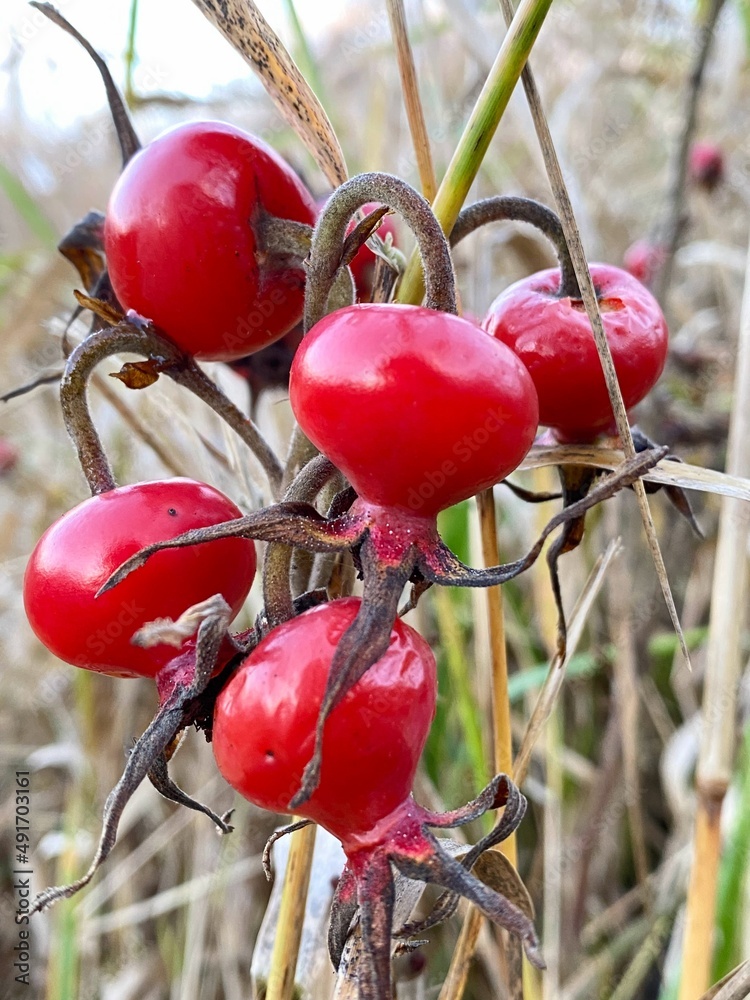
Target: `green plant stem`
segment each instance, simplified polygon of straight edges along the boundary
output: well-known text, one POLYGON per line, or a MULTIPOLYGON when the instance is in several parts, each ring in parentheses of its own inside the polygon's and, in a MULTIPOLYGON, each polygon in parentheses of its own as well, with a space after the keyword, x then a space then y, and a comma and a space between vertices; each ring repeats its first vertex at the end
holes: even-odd
MULTIPOLYGON (((551 5, 552 0, 522 0, 518 8, 439 188, 433 204, 433 210, 444 232, 450 233, 477 173, 551 5)), ((397 298, 399 302, 419 304, 424 296, 424 285, 419 257, 414 253, 406 269, 397 298)))
POLYGON ((299 18, 294 0, 282 0, 295 42, 295 49, 294 58, 301 72, 323 105, 331 106, 326 100, 325 89, 318 69, 317 62, 314 57, 306 35, 299 18))
POLYGON ((712 981, 719 981, 741 962, 743 941, 748 918, 743 903, 746 890, 748 862, 750 855, 750 727, 746 727, 740 774, 739 799, 735 824, 728 838, 724 856, 720 867, 716 925, 720 932, 714 960, 712 981))
POLYGON ((128 33, 125 54, 125 75, 124 98, 127 105, 132 109, 134 102, 133 73, 136 60, 136 50, 135 41, 138 17, 138 10, 139 0, 131 0, 128 28, 128 33))
POLYGON ((436 587, 435 598, 441 642, 445 650, 446 658, 459 716, 476 787, 481 788, 488 782, 490 775, 484 759, 483 736, 476 707, 468 681, 468 666, 464 653, 464 644, 451 593, 446 587, 436 587))

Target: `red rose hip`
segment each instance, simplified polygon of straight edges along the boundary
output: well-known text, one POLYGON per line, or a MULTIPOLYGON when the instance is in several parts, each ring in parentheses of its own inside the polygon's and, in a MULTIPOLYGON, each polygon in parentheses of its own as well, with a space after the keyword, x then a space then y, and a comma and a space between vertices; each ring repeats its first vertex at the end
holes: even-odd
POLYGON ((223 122, 194 122, 177 127, 162 134, 132 158, 118 180, 110 198, 105 222, 105 249, 112 286, 122 306, 146 317, 187 353, 203 359, 227 361, 248 355, 287 333, 302 317, 305 272, 262 248, 259 231, 264 213, 313 226, 316 214, 313 198, 289 166, 260 140, 223 122))
POLYGON ((175 537, 187 530, 211 525, 241 516, 241 512, 226 496, 208 485, 184 478, 127 485, 89 498, 58 519, 39 540, 29 560, 24 579, 24 600, 27 616, 36 635, 53 654, 73 665, 112 675, 152 677, 179 652, 172 646, 160 645, 145 649, 131 645, 131 636, 144 624, 161 617, 178 618, 187 608, 220 592, 236 615, 252 585, 256 566, 255 545, 247 539, 231 538, 189 547, 160 552, 116 587, 96 599, 96 592, 125 560, 150 543, 175 537))
MULTIPOLYGON (((353 622, 361 602, 350 597, 316 607, 274 629, 247 658, 220 694, 215 708, 212 744, 218 766, 227 781, 251 802, 275 812, 287 812, 313 748, 315 728, 333 655, 344 632, 353 622)), ((436 696, 436 668, 433 654, 424 639, 409 626, 396 619, 387 650, 333 709, 326 723, 320 784, 301 811, 327 828, 344 842, 365 834, 409 798, 415 771, 435 712, 436 696)))
POLYGON ((403 305, 364 304, 336 311, 318 323, 303 340, 292 365, 289 395, 296 418, 311 441, 342 471, 365 501, 386 507, 394 507, 428 517, 500 481, 519 464, 532 444, 538 421, 536 392, 525 368, 507 348, 464 319, 425 308, 403 305))
MULTIPOLYGON (((592 330, 582 302, 567 296, 559 298, 560 274, 559 269, 549 269, 517 282, 502 293, 492 304, 483 324, 488 332, 512 349, 529 371, 538 394, 540 423, 557 431, 568 440, 587 441, 612 427, 614 418, 592 330)), ((643 399, 659 378, 667 359, 668 333, 665 319, 656 300, 643 284, 626 272, 610 265, 594 264, 590 268, 599 301, 605 331, 626 407, 630 409, 643 399)))

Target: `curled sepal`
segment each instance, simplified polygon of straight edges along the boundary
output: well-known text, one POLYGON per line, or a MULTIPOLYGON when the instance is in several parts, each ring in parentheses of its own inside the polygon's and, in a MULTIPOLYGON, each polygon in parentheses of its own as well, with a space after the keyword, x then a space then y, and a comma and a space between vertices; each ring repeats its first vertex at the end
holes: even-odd
POLYGON ((273 869, 271 863, 271 852, 276 842, 284 837, 304 828, 312 824, 313 820, 303 819, 278 829, 270 835, 265 845, 262 855, 262 865, 265 876, 268 882, 272 882, 274 877, 273 869))
POLYGON ((421 814, 424 824, 434 828, 455 828, 472 822, 491 810, 506 807, 503 819, 488 836, 492 837, 501 826, 504 831, 509 815, 514 820, 513 825, 499 836, 495 836, 491 844, 497 844, 517 828, 525 811, 525 799, 516 786, 507 775, 498 773, 476 798, 458 809, 446 812, 438 813, 423 809, 421 814))
POLYGON ((311 504, 300 502, 282 502, 231 521, 199 529, 193 529, 175 537, 145 547, 122 564, 100 589, 97 597, 113 588, 156 553, 165 549, 180 548, 229 537, 242 537, 270 542, 282 542, 316 552, 340 551, 350 548, 358 542, 366 528, 361 520, 355 516, 344 515, 335 521, 326 521, 311 504))
POLYGON ((32 0, 32 4, 54 23, 79 42, 94 62, 104 83, 110 110, 121 150, 123 167, 140 148, 140 142, 136 134, 123 99, 113 79, 105 62, 91 45, 56 9, 52 4, 39 2, 32 0))
POLYGON ((227 834, 234 830, 229 821, 234 810, 230 809, 220 816, 207 806, 185 793, 174 781, 169 774, 168 765, 174 754, 182 742, 182 734, 178 734, 162 753, 158 755, 148 773, 148 778, 153 787, 164 797, 170 801, 206 815, 212 820, 221 833, 227 834))
POLYGON ((309 799, 319 784, 325 722, 333 709, 364 674, 387 650, 393 625, 397 615, 399 598, 416 562, 416 551, 409 550, 396 565, 386 565, 379 559, 368 531, 363 541, 359 553, 364 579, 362 601, 356 617, 339 641, 330 669, 317 721, 313 756, 304 771, 300 789, 289 804, 290 810, 295 811, 309 799))
POLYGON ((545 968, 539 949, 539 942, 532 922, 528 915, 506 897, 488 886, 470 872, 465 866, 442 849, 438 840, 424 828, 422 842, 412 843, 397 850, 392 848, 389 852, 389 858, 397 869, 406 877, 437 885, 469 900, 492 921, 520 938, 529 961, 538 968, 545 968))
POLYGON ((106 800, 99 843, 88 871, 79 879, 69 885, 46 888, 32 900, 30 913, 40 912, 59 900, 73 896, 88 884, 114 847, 121 815, 126 805, 144 778, 149 777, 161 793, 172 800, 207 814, 224 834, 229 832, 228 815, 220 817, 182 792, 168 777, 167 762, 179 733, 201 715, 201 700, 223 652, 228 661, 236 650, 232 642, 226 643, 226 612, 207 617, 199 626, 196 647, 181 654, 163 668, 157 678, 161 704, 153 720, 131 750, 122 776, 106 800))
MULTIPOLYGON (((519 826, 525 814, 527 805, 525 798, 507 775, 499 774, 474 800, 458 810, 437 814, 424 811, 423 820, 427 826, 442 828, 450 828, 464 825, 477 819, 490 810, 505 807, 501 819, 490 832, 459 858, 463 866, 470 872, 477 864, 484 853, 510 836, 519 826)), ((406 923, 395 935, 399 937, 410 937, 422 933, 448 918, 454 913, 460 896, 449 890, 440 896, 432 910, 422 921, 406 923)))
MULTIPOLYGON (((700 539, 704 538, 704 534, 696 519, 685 490, 678 486, 653 483, 643 483, 646 493, 654 493, 663 490, 670 502, 681 515, 688 522, 695 533, 700 539)), ((635 450, 639 453, 659 446, 646 435, 635 425, 631 429, 635 450)), ((680 457, 669 452, 664 457, 670 461, 683 462, 680 457)))
MULTIPOLYGON (((558 654, 564 658, 567 641, 567 632, 558 567, 558 561, 561 555, 575 550, 581 543, 585 529, 585 513, 566 521, 560 533, 548 549, 546 557, 554 599, 558 614, 558 631, 557 640, 558 654)), ((599 474, 597 470, 581 466, 559 466, 558 471, 562 487, 563 509, 568 510, 589 495, 593 484, 599 474)))
MULTIPOLYGON (((612 474, 602 477, 598 483, 573 502, 567 505, 550 520, 531 549, 520 559, 510 563, 484 569, 476 569, 466 566, 441 542, 421 552, 416 566, 422 576, 430 582, 446 586, 489 587, 505 583, 530 567, 538 558, 548 536, 560 526, 574 525, 570 533, 563 532, 560 543, 564 552, 581 525, 584 514, 599 503, 614 496, 620 490, 631 485, 666 456, 668 449, 664 447, 654 447, 625 460, 612 474)), ((566 630, 565 618, 560 599, 558 586, 555 594, 558 608, 558 631, 560 652, 564 654, 566 630)), ((554 574, 556 561, 553 557, 550 567, 554 574)), ((556 579, 553 574, 553 589, 556 579)))

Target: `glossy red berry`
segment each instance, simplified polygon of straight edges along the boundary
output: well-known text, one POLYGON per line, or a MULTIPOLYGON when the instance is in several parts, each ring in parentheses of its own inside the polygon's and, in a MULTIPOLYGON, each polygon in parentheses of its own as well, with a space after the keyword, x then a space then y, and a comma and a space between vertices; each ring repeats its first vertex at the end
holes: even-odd
POLYGON ((270 147, 247 133, 222 122, 194 122, 167 131, 134 156, 121 175, 110 197, 105 224, 105 249, 112 286, 122 306, 149 319, 186 352, 199 358, 226 361, 244 356, 285 334, 300 321, 303 307, 304 271, 260 250, 258 234, 262 213, 311 225, 315 222, 315 202, 295 173, 270 147))
MULTIPOLYGON (((334 652, 345 630, 352 624, 361 602, 350 597, 316 607, 274 629, 247 658, 219 695, 215 708, 212 746, 221 773, 235 789, 255 804, 275 812, 287 812, 289 802, 299 789, 302 773, 312 754, 316 723, 334 652)), ((430 647, 412 628, 397 619, 385 655, 373 665, 336 706, 325 724, 320 785, 302 808, 302 814, 324 826, 344 842, 365 834, 409 798, 416 767, 429 731, 436 704, 436 666, 430 647)))
POLYGON ((179 652, 167 644, 144 649, 133 646, 129 639, 142 625, 161 617, 176 618, 189 607, 220 592, 236 614, 252 585, 257 562, 252 541, 234 538, 160 552, 113 589, 96 599, 95 593, 125 560, 152 542, 173 538, 184 531, 240 517, 240 509, 215 488, 185 478, 133 484, 91 497, 64 515, 45 532, 30 557, 24 580, 24 603, 31 626, 44 645, 62 660, 87 669, 115 675, 152 677, 179 652))
POLYGON ((722 181, 725 173, 724 155, 720 147, 715 143, 703 140, 695 142, 690 149, 688 161, 688 174, 692 182, 710 192, 714 190, 722 181))
POLYGON ((517 466, 531 446, 538 421, 536 393, 527 372, 511 351, 466 320, 429 309, 404 305, 364 304, 336 311, 319 322, 301 343, 291 369, 290 398, 295 415, 308 437, 347 477, 360 496, 371 503, 430 516, 498 482, 517 466))
MULTIPOLYGON (((540 423, 556 430, 568 440, 587 441, 611 427, 614 419, 592 331, 582 301, 558 296, 560 273, 558 269, 549 269, 513 284, 494 301, 484 321, 485 329, 513 350, 528 369, 538 393, 540 423)), ((605 330, 626 407, 630 409, 643 399, 657 381, 664 367, 668 345, 668 331, 664 317, 656 300, 643 284, 623 270, 609 265, 591 265, 591 273, 597 292, 605 330)))

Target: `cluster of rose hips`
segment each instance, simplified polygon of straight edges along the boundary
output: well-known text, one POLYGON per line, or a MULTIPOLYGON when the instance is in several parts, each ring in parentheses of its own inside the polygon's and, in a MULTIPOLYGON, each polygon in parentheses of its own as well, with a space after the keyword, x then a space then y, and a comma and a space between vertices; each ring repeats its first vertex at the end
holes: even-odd
MULTIPOLYGON (((412 584, 410 608, 429 585, 488 586, 504 582, 531 565, 552 529, 579 524, 587 507, 633 481, 665 453, 650 447, 610 482, 571 496, 531 551, 515 562, 478 571, 462 565, 438 537, 437 513, 504 480, 524 459, 541 423, 561 442, 586 442, 611 430, 612 412, 598 356, 556 216, 526 199, 495 198, 464 210, 450 238, 453 245, 488 220, 514 219, 538 225, 554 241, 562 265, 515 284, 494 301, 481 327, 457 316, 451 249, 427 203, 401 179, 381 174, 360 175, 340 186, 318 214, 313 198, 289 166, 259 140, 223 123, 195 122, 168 131, 139 152, 132 148, 103 218, 91 216, 76 232, 77 261, 95 327, 70 356, 62 384, 63 410, 93 496, 52 524, 31 555, 23 588, 28 617, 37 635, 56 656, 77 666, 118 676, 155 678, 160 710, 130 754, 124 775, 106 803, 103 836, 89 872, 72 886, 48 889, 34 901, 37 910, 85 885, 113 847, 119 816, 132 791, 146 775, 169 798, 208 813, 225 832, 231 827, 172 783, 166 767, 179 733, 192 723, 207 732, 221 773, 247 799, 274 812, 295 812, 338 836, 348 858, 334 900, 329 949, 336 965, 354 915, 360 914, 366 958, 360 996, 389 998, 394 869, 448 890, 435 912, 444 917, 461 894, 522 939, 531 960, 541 965, 533 925, 516 906, 470 872, 477 856, 513 832, 526 805, 512 781, 500 774, 474 802, 452 813, 434 814, 415 803, 410 790, 437 703, 435 659, 426 642, 398 616, 403 586, 412 584), (119 351, 141 352, 140 379, 166 374, 192 390, 229 420, 262 461, 275 503, 244 516, 229 498, 207 485, 182 478, 117 487, 86 407, 86 380, 95 363, 119 351), (299 426, 285 470, 250 419, 236 412, 194 360, 237 362, 287 336, 304 315, 305 331, 292 361, 288 394, 299 426), (426 303, 419 307, 385 301, 352 303, 354 288, 349 267, 382 219, 383 207, 356 221, 357 211, 374 203, 398 211, 415 232, 425 270, 426 303), (458 826, 504 805, 502 821, 459 862, 442 849, 429 828, 458 826), (227 629, 248 594, 257 567, 254 540, 265 540, 264 610, 254 628, 236 637, 227 629), (363 597, 331 599, 335 560, 350 552, 363 581, 363 597), (317 553, 315 577, 291 574, 294 547, 317 553)), ((594 264, 592 274, 626 407, 636 406, 656 382, 666 360, 667 330, 657 303, 642 285, 620 269, 594 264)), ((436 916, 400 930, 411 935, 436 921, 436 916)), ((132 372, 122 378, 135 388, 143 384, 132 372)))

